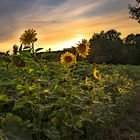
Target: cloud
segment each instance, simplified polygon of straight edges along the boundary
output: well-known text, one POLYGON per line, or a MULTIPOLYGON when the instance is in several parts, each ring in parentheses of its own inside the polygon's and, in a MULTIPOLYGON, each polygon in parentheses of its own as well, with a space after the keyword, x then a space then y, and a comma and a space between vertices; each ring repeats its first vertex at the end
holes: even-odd
POLYGON ((120 29, 124 34, 128 34, 128 32, 134 32, 138 31, 138 23, 133 21, 128 18, 129 17, 128 4, 134 5, 134 1, 130 0, 73 0, 6 0, 0 3, 0 42, 6 43, 9 39, 15 41, 15 38, 19 39, 20 34, 25 30, 29 28, 34 28, 37 30, 39 41, 41 42, 39 45, 51 44, 59 42, 59 43, 65 40, 69 40, 75 37, 80 34, 84 34, 89 37, 95 32, 99 32, 102 30, 106 30, 112 28, 120 29))
POLYGON ((0 23, 0 41, 4 41, 11 38, 12 37, 17 33, 19 28, 21 28, 20 23, 19 25, 20 20, 23 15, 29 13, 27 12, 31 10, 30 9, 34 3, 32 0, 27 0, 29 1, 25 0, 24 1, 22 0, 8 0, 1 2, 0 7, 0 20, 1 18, 0 23))

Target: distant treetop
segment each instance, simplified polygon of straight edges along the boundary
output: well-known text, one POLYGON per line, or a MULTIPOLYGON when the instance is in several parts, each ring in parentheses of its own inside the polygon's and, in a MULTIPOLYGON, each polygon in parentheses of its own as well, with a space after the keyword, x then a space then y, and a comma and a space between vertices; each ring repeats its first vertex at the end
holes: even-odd
POLYGON ((129 5, 129 6, 128 9, 129 7, 130 18, 134 19, 138 21, 139 24, 140 22, 140 0, 136 0, 136 3, 138 3, 134 6, 129 5))

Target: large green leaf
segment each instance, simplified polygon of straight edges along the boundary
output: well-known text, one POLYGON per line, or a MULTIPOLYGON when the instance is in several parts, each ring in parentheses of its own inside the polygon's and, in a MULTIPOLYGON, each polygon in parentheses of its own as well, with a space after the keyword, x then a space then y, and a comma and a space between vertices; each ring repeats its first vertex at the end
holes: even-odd
POLYGON ((19 117, 15 115, 9 114, 8 114, 4 120, 4 122, 5 134, 8 140, 33 140, 31 134, 31 133, 28 127, 24 125, 19 117))
POLYGON ((10 99, 9 98, 7 95, 0 95, 0 113, 3 113, 10 112, 13 108, 15 102, 10 99))
POLYGON ((43 130, 46 136, 52 140, 60 140, 60 135, 58 130, 54 127, 49 127, 51 128, 45 128, 47 129, 44 128, 43 130))
POLYGON ((44 48, 38 48, 34 51, 37 52, 43 49, 44 48))
POLYGON ((24 49, 30 49, 32 47, 29 46, 27 46, 22 49, 26 50, 24 49))
POLYGON ((0 101, 9 101, 10 100, 8 96, 6 95, 0 95, 0 101))

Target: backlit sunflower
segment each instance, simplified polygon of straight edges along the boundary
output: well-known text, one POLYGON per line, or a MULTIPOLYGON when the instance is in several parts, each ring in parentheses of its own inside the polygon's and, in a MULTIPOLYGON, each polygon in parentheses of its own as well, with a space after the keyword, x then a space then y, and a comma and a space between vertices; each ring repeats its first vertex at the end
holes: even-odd
POLYGON ((62 54, 60 58, 60 60, 62 64, 67 66, 71 65, 76 62, 76 58, 74 54, 69 52, 65 52, 67 53, 62 54))
POLYGON ((36 30, 32 29, 27 29, 29 30, 25 30, 25 32, 21 35, 20 40, 20 42, 26 46, 27 45, 33 44, 36 40, 37 42, 36 34, 37 36, 36 30))
POLYGON ((87 55, 89 55, 90 46, 89 42, 85 39, 82 39, 82 42, 80 42, 77 44, 77 48, 76 48, 79 55, 80 56, 84 58, 86 58, 87 55))
POLYGON ((98 71, 95 67, 93 71, 93 75, 96 80, 100 80, 101 78, 101 74, 100 76, 99 69, 98 71))

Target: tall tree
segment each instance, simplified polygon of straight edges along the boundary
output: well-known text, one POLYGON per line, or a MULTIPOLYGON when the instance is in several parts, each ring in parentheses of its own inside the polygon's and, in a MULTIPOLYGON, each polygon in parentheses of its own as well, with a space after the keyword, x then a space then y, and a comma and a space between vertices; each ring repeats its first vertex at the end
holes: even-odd
POLYGON ((131 46, 136 44, 135 38, 136 39, 135 35, 132 33, 133 34, 129 34, 124 40, 124 43, 127 45, 131 45, 131 46))
POLYGON ((136 0, 136 5, 134 6, 129 5, 129 6, 128 9, 129 7, 130 18, 134 19, 138 21, 139 24, 140 22, 140 0, 136 0))
POLYGON ((132 34, 134 33, 130 34, 124 39, 124 44, 131 46, 136 46, 134 47, 140 46, 140 34, 132 34))
POLYGON ((121 38, 120 37, 121 33, 116 31, 117 30, 112 29, 110 30, 106 31, 108 32, 101 31, 101 33, 95 33, 90 40, 91 48, 91 52, 89 57, 88 57, 90 62, 101 63, 114 63, 114 64, 119 62, 121 56, 122 42, 121 38))
POLYGON ((120 37, 121 33, 116 31, 117 30, 112 29, 110 30, 105 33, 105 38, 111 41, 121 40, 120 37))

